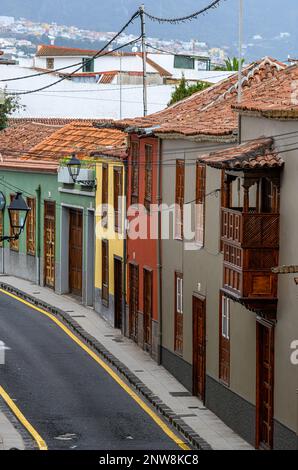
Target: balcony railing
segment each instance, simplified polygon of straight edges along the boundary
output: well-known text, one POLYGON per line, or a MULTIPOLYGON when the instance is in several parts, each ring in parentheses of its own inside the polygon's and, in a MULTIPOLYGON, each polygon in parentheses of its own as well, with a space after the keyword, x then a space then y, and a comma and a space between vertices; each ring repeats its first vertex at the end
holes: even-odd
POLYGON ((222 241, 231 243, 243 248, 278 248, 279 244, 279 214, 268 214, 251 212, 249 213, 244 213, 239 210, 222 208, 222 234, 221 232, 222 241))

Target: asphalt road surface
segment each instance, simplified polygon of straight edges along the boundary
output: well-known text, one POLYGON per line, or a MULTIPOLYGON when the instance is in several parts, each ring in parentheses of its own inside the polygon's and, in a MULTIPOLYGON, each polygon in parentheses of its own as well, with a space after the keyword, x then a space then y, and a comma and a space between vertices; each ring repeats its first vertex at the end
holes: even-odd
POLYGON ((11 349, 6 352, 6 364, 0 366, 0 384, 11 397, 27 419, 45 441, 49 449, 140 450, 181 450, 178 446, 128 394, 120 386, 116 381, 61 329, 52 321, 41 313, 0 292, 0 339, 11 349))

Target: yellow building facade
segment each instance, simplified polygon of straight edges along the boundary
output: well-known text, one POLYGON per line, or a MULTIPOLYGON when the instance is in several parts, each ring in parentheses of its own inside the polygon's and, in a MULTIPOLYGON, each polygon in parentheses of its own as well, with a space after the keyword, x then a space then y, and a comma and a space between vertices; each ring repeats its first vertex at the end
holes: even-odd
POLYGON ((97 180, 96 203, 96 243, 95 266, 95 310, 114 327, 121 329, 123 325, 122 318, 122 310, 125 276, 123 276, 125 267, 124 259, 125 233, 124 223, 125 217, 125 163, 121 158, 107 157, 101 157, 96 159, 96 176, 97 180))

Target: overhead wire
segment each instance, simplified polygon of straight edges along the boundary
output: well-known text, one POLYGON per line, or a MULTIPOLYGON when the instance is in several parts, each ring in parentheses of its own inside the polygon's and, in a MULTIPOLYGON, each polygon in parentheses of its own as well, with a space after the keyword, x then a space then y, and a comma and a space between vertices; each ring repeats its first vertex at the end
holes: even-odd
POLYGON ((190 14, 183 17, 173 18, 164 18, 155 16, 151 14, 146 11, 144 11, 144 13, 150 20, 159 22, 160 23, 169 23, 174 24, 183 23, 189 21, 191 21, 198 18, 198 16, 206 14, 209 10, 217 8, 222 0, 214 0, 214 1, 210 3, 210 4, 196 12, 190 14))

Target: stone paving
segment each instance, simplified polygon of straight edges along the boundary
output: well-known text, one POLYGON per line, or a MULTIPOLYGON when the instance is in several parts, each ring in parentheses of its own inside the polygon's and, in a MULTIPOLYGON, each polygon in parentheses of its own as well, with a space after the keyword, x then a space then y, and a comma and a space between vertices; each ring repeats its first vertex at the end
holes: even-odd
MULTIPOLYGON (((251 446, 222 422, 217 416, 203 406, 202 402, 197 398, 190 395, 184 387, 165 369, 154 362, 148 354, 143 351, 132 341, 122 336, 120 331, 113 328, 102 319, 93 309, 82 306, 77 301, 70 297, 57 295, 51 290, 11 276, 0 276, 1 282, 12 286, 52 306, 64 311, 74 319, 86 332, 90 334, 134 374, 166 405, 173 410, 176 415, 180 416, 187 425, 191 428, 215 450, 254 450, 251 446), (179 396, 172 396, 176 392, 181 392, 179 396)), ((0 435, 5 436, 1 430, 1 420, 0 423, 0 435)))

